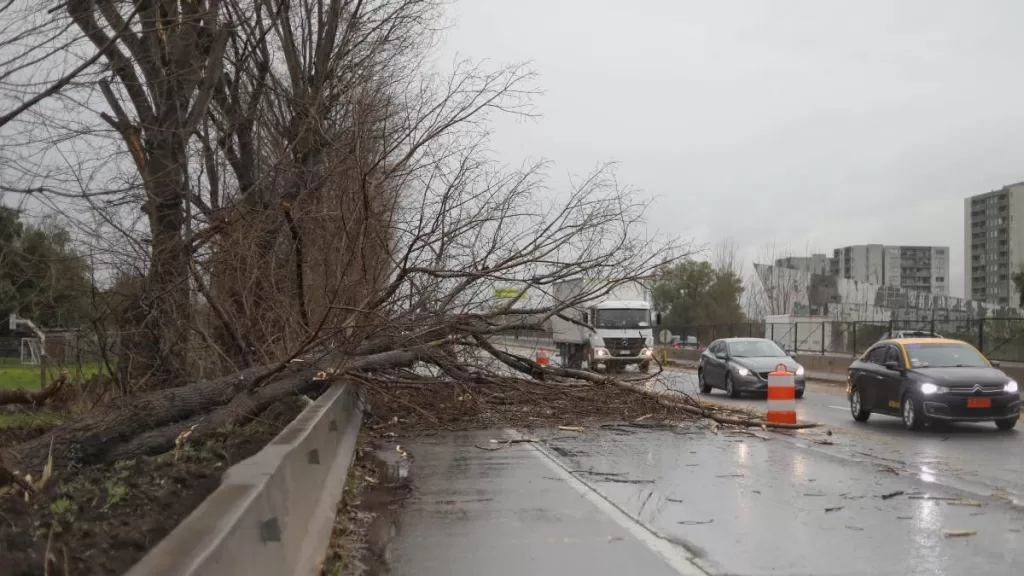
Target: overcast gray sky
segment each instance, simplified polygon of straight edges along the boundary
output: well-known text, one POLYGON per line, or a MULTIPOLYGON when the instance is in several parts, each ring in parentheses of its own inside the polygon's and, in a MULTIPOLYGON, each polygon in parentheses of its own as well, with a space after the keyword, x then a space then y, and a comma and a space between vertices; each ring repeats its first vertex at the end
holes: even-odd
POLYGON ((539 121, 497 120, 492 148, 509 164, 544 157, 556 162, 554 185, 564 184, 565 173, 584 174, 601 161, 618 160, 620 179, 658 197, 651 225, 708 244, 731 237, 749 263, 773 240, 799 254, 862 243, 949 245, 952 252, 951 291, 963 295, 963 198, 1024 179, 1024 49, 1020 33, 1024 4, 1018 0, 516 0, 458 0, 453 8, 456 19, 443 51, 503 63, 532 59, 540 75, 539 121))

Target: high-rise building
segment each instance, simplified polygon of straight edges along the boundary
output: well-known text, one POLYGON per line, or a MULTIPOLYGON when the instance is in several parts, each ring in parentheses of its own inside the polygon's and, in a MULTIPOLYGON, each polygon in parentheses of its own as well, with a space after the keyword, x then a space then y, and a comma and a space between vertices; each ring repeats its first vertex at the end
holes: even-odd
POLYGON ((944 246, 889 246, 878 244, 848 246, 836 249, 833 256, 829 261, 831 275, 872 284, 898 286, 907 290, 942 295, 949 295, 949 248, 944 246))
POLYGON ((1016 291, 1011 280, 1012 274, 1024 264, 1024 182, 1006 186, 998 190, 966 198, 964 206, 965 296, 969 299, 1004 305, 1017 305, 1016 291))

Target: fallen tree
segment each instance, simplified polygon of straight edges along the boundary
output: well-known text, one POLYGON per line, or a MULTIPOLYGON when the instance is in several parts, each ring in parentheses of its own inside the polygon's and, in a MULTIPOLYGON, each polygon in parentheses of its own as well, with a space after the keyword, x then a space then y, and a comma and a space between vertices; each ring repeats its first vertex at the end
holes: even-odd
MULTIPOLYGON (((82 35, 67 41, 102 55, 66 89, 95 88, 103 97, 103 109, 79 108, 79 116, 95 118, 104 131, 79 129, 86 136, 113 138, 124 154, 117 166, 136 187, 126 190, 63 189, 93 184, 76 173, 24 192, 72 203, 66 216, 92 232, 92 252, 106 256, 114 285, 95 299, 98 354, 113 371, 108 400, 19 445, 0 447, 0 461, 8 471, 37 476, 50 460, 57 471, 165 452, 186 432, 193 438, 249 420, 288 396, 313 395, 341 377, 385 389, 390 378, 449 395, 464 409, 484 397, 500 401, 504 388, 531 399, 614 386, 685 414, 745 427, 768 424, 675 394, 653 395, 631 383, 588 371, 545 367, 490 346, 490 337, 521 330, 542 331, 553 316, 610 293, 622 284, 649 281, 665 263, 696 253, 700 247, 649 232, 644 219, 650 201, 619 183, 610 164, 567 186, 549 184, 544 161, 511 170, 486 155, 486 122, 491 112, 530 114, 533 73, 520 64, 489 71, 462 61, 447 75, 423 68, 441 4, 432 0, 382 0, 355 3, 315 0, 307 7, 275 2, 199 1, 180 11, 177 2, 146 4, 72 1, 54 13, 82 35), (582 278, 595 280, 570 301, 555 303, 549 292, 553 283, 582 278), (526 300, 494 298, 495 291, 510 286, 532 296, 526 300), (172 62, 161 57, 169 43, 181 46, 172 62)), ((6 401, 39 406, 55 397, 50 390, 7 393, 6 401)), ((60 117, 35 119, 60 132, 60 117)), ((430 415, 407 400, 409 411, 430 415)), ((27 151, 46 143, 24 142, 27 151)))

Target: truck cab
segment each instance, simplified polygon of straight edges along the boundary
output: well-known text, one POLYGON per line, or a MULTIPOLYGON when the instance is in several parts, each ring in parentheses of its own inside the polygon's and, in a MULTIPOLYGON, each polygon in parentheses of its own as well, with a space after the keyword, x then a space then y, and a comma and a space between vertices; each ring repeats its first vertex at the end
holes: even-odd
POLYGON ((592 331, 589 338, 588 364, 592 367, 601 364, 610 372, 618 371, 630 364, 638 365, 642 371, 648 370, 653 351, 653 322, 651 306, 647 301, 607 301, 595 305, 590 311, 592 331))

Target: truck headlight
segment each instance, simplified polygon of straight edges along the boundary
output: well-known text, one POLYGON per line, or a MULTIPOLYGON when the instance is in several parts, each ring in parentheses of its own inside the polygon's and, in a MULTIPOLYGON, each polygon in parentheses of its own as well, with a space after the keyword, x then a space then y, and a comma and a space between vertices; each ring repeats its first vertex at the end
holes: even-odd
POLYGON ((642 357, 643 356, 649 356, 653 355, 653 350, 652 350, 648 348, 644 348, 641 352, 642 357))
POLYGON ((1004 391, 1008 393, 1014 393, 1018 392, 1018 383, 1014 380, 1010 380, 1012 381, 1007 382, 1004 387, 1004 391))
POLYGON ((741 376, 747 376, 751 373, 750 372, 747 368, 743 367, 738 367, 737 369, 737 373, 741 376))
POLYGON ((607 349, 605 348, 595 348, 594 351, 594 355, 597 356, 608 356, 610 355, 607 349))

